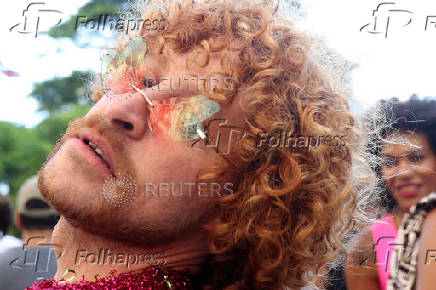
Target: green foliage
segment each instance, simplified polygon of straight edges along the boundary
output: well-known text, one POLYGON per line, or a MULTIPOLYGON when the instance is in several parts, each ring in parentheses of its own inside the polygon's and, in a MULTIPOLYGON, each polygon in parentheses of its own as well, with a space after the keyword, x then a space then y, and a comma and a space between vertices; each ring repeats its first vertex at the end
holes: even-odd
MULTIPOLYGON (((87 88, 91 73, 85 72, 73 71, 70 76, 62 78, 56 78, 35 84, 30 97, 35 98, 39 104, 39 111, 48 111, 49 116, 34 128, 27 128, 13 123, 0 121, 0 182, 9 185, 9 193, 15 206, 16 198, 19 187, 24 183, 26 179, 34 175, 38 172, 57 141, 63 134, 71 121, 86 114, 90 108, 87 96, 87 88)), ((118 0, 92 0, 78 10, 77 14, 61 25, 53 27, 48 34, 53 37, 75 37, 77 33, 74 29, 77 15, 97 19, 100 14, 117 14, 124 1, 118 0)), ((19 232, 13 224, 9 234, 19 236, 19 232)))
POLYGON ((68 112, 52 114, 35 128, 27 128, 8 122, 0 122, 0 182, 8 184, 10 191, 10 195, 15 196, 19 188, 27 178, 37 173, 53 148, 58 138, 63 135, 69 122, 76 118, 83 116, 89 110, 90 106, 78 105, 68 112))
MULTIPOLYGON (((35 128, 26 128, 13 123, 0 121, 0 182, 9 185, 9 194, 12 198, 12 202, 16 205, 16 196, 21 185, 30 177, 36 174, 42 166, 48 155, 52 150, 58 138, 62 136, 66 129, 69 122, 86 114, 90 107, 89 105, 76 105, 69 111, 61 113, 60 112, 52 114, 35 128)), ((9 233, 18 237, 20 233, 13 224, 9 233)))
POLYGON ((35 129, 35 130, 40 138, 50 143, 51 144, 55 144, 62 136, 65 132, 68 125, 73 119, 80 117, 86 114, 89 110, 91 106, 89 105, 77 105, 71 110, 67 112, 63 113, 54 113, 50 115, 50 117, 41 122, 35 129))
POLYGON ((98 19, 99 15, 115 14, 119 13, 119 9, 125 1, 117 0, 93 0, 80 8, 77 14, 71 17, 65 22, 59 26, 55 26, 49 30, 49 36, 56 38, 64 37, 75 38, 77 34, 76 28, 76 22, 77 16, 85 16, 89 19, 98 19))
POLYGON ((73 71, 71 76, 62 78, 55 78, 35 85, 30 96, 36 99, 40 105, 38 110, 42 111, 46 110, 50 113, 57 111, 66 111, 74 104, 84 104, 88 102, 86 95, 87 94, 86 89, 87 83, 90 78, 90 72, 83 72, 73 71))
POLYGON ((0 181, 9 185, 10 193, 15 194, 22 183, 29 177, 35 174, 39 169, 43 163, 52 146, 49 142, 40 139, 35 130, 15 125, 15 124, 7 122, 0 122, 0 150, 2 153, 0 156, 0 181))

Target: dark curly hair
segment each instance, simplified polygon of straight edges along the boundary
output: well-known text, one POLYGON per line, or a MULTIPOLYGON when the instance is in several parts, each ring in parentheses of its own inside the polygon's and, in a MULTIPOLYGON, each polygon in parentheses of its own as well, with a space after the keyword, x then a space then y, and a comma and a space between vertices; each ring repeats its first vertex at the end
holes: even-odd
MULTIPOLYGON (((398 133, 402 131, 407 131, 417 133, 421 133, 427 136, 432 152, 436 154, 436 99, 428 97, 420 100, 417 95, 412 95, 409 100, 400 102, 398 98, 394 98, 379 101, 375 108, 371 109, 367 116, 374 112, 379 116, 383 116, 380 120, 389 124, 389 126, 385 126, 373 137, 372 150, 375 155, 380 156, 380 150, 384 139, 389 135, 398 133)), ((379 178, 379 186, 381 189, 381 200, 383 205, 387 211, 392 211, 396 203, 386 187, 381 176, 381 162, 375 164, 374 169, 379 178)))

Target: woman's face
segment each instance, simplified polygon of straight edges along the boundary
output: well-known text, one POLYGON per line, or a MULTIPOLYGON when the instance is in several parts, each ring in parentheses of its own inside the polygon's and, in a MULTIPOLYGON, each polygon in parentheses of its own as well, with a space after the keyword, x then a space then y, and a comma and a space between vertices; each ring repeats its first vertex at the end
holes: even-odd
MULTIPOLYGON (((399 135, 395 134, 395 139, 403 138, 410 143, 406 145, 385 143, 382 147, 381 152, 386 161, 381 168, 381 172, 388 189, 393 196, 401 210, 406 211, 423 197, 436 190, 436 157, 430 146, 427 136, 422 133, 411 133, 402 131, 399 135)), ((393 136, 387 136, 387 141, 393 136)))

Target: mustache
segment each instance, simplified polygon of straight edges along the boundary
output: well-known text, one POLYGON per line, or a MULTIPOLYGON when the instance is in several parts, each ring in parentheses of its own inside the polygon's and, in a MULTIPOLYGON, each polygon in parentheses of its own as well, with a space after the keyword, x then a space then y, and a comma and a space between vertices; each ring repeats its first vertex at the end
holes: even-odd
POLYGON ((113 155, 113 161, 117 169, 116 176, 133 176, 133 164, 128 156, 125 144, 126 144, 126 137, 121 133, 119 129, 111 126, 109 120, 102 116, 96 114, 78 118, 70 122, 64 135, 57 143, 54 149, 47 159, 46 163, 56 154, 67 140, 71 138, 77 138, 81 130, 85 128, 89 128, 95 131, 99 135, 104 138, 111 147, 113 155))

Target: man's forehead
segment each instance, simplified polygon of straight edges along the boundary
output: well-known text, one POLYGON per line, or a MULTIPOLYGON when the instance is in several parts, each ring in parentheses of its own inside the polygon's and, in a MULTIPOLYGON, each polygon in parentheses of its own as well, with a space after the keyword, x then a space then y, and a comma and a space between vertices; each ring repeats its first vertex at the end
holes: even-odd
POLYGON ((159 83, 159 86, 146 90, 152 99, 157 100, 161 100, 179 96, 187 97, 198 94, 213 98, 214 92, 214 87, 222 88, 228 85, 232 77, 227 77, 221 66, 220 58, 220 54, 216 52, 210 53, 197 50, 186 52, 180 52, 167 46, 162 51, 152 50, 146 57, 144 64, 144 78, 159 83), (207 54, 208 60, 204 60, 207 54))
POLYGON ((187 52, 182 52, 177 50, 166 44, 161 52, 156 46, 147 54, 144 64, 148 67, 153 69, 170 73, 172 69, 176 69, 180 72, 185 72, 186 75, 189 72, 196 73, 200 76, 206 76, 212 73, 222 73, 222 69, 220 61, 220 52, 207 52, 200 46, 195 47, 191 50, 187 52), (209 60, 206 62, 206 57, 209 60), (204 65, 200 64, 207 63, 204 65))

